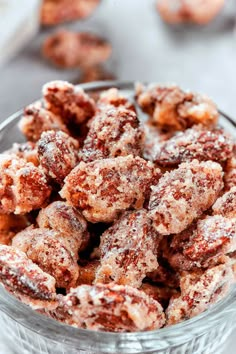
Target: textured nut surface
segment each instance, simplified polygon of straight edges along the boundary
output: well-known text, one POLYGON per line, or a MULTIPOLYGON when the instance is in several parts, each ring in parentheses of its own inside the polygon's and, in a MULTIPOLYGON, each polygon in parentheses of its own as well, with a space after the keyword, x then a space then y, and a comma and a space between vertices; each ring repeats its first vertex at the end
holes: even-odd
POLYGON ((56 281, 56 286, 59 288, 68 288, 75 286, 78 276, 79 268, 77 264, 78 257, 78 253, 75 253, 68 238, 53 230, 43 229, 35 229, 29 228, 17 234, 12 241, 12 245, 16 248, 26 253, 27 257, 37 264, 41 269, 54 277, 56 281))
POLYGON ((234 151, 234 156, 228 160, 226 165, 224 177, 225 186, 225 190, 227 190, 231 189, 231 188, 236 186, 236 156, 234 151))
POLYGON ((225 161, 232 155, 233 147, 233 141, 222 129, 206 130, 201 126, 194 126, 194 127, 183 132, 178 133, 170 139, 163 143, 155 158, 155 162, 163 166, 175 166, 183 162, 191 161, 195 159, 202 161, 213 160, 211 161, 221 162, 225 161))
POLYGON ((65 179, 65 184, 60 193, 62 197, 66 199, 71 204, 81 209, 86 219, 92 222, 111 222, 119 215, 121 211, 131 208, 138 209, 142 208, 145 198, 149 193, 150 185, 156 182, 159 177, 159 170, 154 168, 153 164, 146 161, 139 157, 130 156, 99 160, 88 163, 80 162, 65 179))
POLYGON ((218 112, 214 103, 206 96, 189 92, 185 92, 177 86, 173 85, 166 86, 162 85, 151 85, 146 88, 139 84, 136 87, 136 95, 137 101, 143 111, 149 114, 151 121, 161 128, 168 130, 183 130, 197 124, 202 124, 208 127, 216 124, 218 119, 218 112))
POLYGON ((184 22, 192 22, 201 25, 206 24, 215 18, 222 8, 226 0, 196 0, 192 1, 184 0, 157 0, 157 9, 159 12, 161 17, 167 22, 172 24, 176 24, 184 22))
POLYGON ((41 169, 26 161, 18 157, 7 154, 0 154, 0 213, 9 213, 13 212, 17 214, 23 214, 32 210, 41 208, 51 193, 51 188, 47 185, 47 181, 45 176, 41 169))
POLYGON ((76 88, 71 84, 65 81, 53 81, 48 83, 43 86, 43 95, 45 103, 46 108, 51 111, 55 114, 60 116, 63 122, 67 123, 71 122, 73 123, 80 124, 87 120, 93 116, 95 112, 95 104, 93 100, 80 88, 76 88))
POLYGON ((67 128, 63 123, 60 117, 56 115, 42 106, 41 102, 35 102, 25 108, 24 113, 19 123, 19 127, 21 131, 29 141, 35 142, 40 139, 41 134, 45 131, 52 130, 58 131, 59 130, 66 132, 68 132, 67 128))
POLYGON ((42 49, 43 55, 56 66, 64 68, 83 67, 90 67, 98 64, 107 60, 111 54, 111 45, 104 39, 95 34, 90 33, 86 32, 74 32, 66 30, 58 30, 47 38, 44 43, 42 49))
POLYGON ((135 112, 136 114, 136 110, 134 104, 124 95, 116 88, 110 88, 110 89, 103 91, 100 95, 97 103, 98 109, 100 109, 104 107, 107 108, 107 106, 112 106, 118 108, 118 107, 122 107, 130 110, 135 112))
POLYGON ((226 295, 230 288, 230 286, 233 282, 233 273, 231 267, 227 264, 223 264, 203 271, 199 270, 194 272, 186 273, 182 276, 180 284, 181 291, 181 295, 177 298, 174 296, 170 302, 166 312, 167 320, 167 325, 171 325, 190 318, 199 314, 206 310, 210 306, 220 300, 226 295))
POLYGON ((82 284, 92 285, 94 282, 96 276, 96 272, 100 264, 100 262, 98 259, 94 259, 94 260, 89 261, 82 265, 80 265, 79 274, 79 276, 77 280, 77 285, 84 285, 82 284))
POLYGON ((124 286, 113 284, 98 284, 93 286, 83 285, 71 290, 69 294, 61 299, 58 307, 52 315, 53 317, 73 326, 95 330, 99 330, 115 332, 124 332, 149 330, 159 328, 164 325, 165 319, 162 307, 158 302, 149 297, 143 292, 128 286, 124 286))
POLYGON ((23 143, 19 143, 21 144, 15 143, 13 144, 11 149, 8 150, 3 152, 4 153, 15 155, 20 158, 22 158, 29 162, 33 163, 36 166, 40 165, 39 164, 38 156, 37 151, 36 144, 33 142, 27 141, 29 142, 23 143))
POLYGON ((78 141, 74 139, 65 133, 60 131, 57 132, 53 131, 47 131, 42 134, 40 139, 37 144, 38 156, 41 165, 46 175, 51 179, 59 184, 63 184, 64 179, 71 171, 76 165, 78 161, 78 153, 79 145, 78 141))
POLYGON ((64 235, 69 239, 73 239, 76 248, 75 252, 77 252, 88 242, 87 223, 81 213, 75 208, 62 201, 55 201, 49 205, 45 208, 41 209, 37 218, 37 222, 40 228, 52 229, 64 235))
POLYGON ((214 203, 220 191, 223 187, 223 176, 221 166, 217 163, 211 161, 203 162, 194 161, 181 164, 178 169, 171 172, 166 172, 157 185, 152 187, 149 205, 149 217, 153 220, 154 226, 158 232, 165 235, 179 233, 189 226, 193 220, 199 216, 214 203))
POLYGON ((35 264, 22 252, 10 246, 0 245, 0 280, 4 286, 22 301, 28 303, 33 307, 36 307, 40 305, 40 301, 54 301, 56 296, 55 289, 55 279, 51 276, 43 271, 35 264))
POLYGON ((123 107, 113 108, 109 106, 109 108, 100 110, 95 116, 90 124, 89 131, 84 143, 83 148, 80 153, 80 158, 85 162, 89 162, 100 159, 112 157, 132 155, 137 156, 141 155, 143 136, 137 116, 134 112, 123 107))
POLYGON ((212 207, 213 213, 215 215, 222 215, 228 218, 236 218, 236 186, 234 187, 232 187, 229 191, 224 194, 219 198, 217 200, 212 207))
POLYGON ((91 14, 97 6, 101 0, 70 0, 68 3, 68 0, 43 0, 41 11, 41 24, 46 25, 53 25, 60 24, 66 22, 75 20, 85 18, 91 14))
POLYGON ((141 210, 134 212, 128 212, 124 214, 101 236, 100 250, 101 254, 101 265, 98 269, 96 275, 96 283, 102 283, 108 279, 114 281, 118 284, 129 285, 137 288, 141 286, 142 281, 148 272, 155 270, 158 266, 157 257, 157 253, 158 245, 162 237, 155 231, 151 224, 151 220, 147 218, 147 210, 141 210))

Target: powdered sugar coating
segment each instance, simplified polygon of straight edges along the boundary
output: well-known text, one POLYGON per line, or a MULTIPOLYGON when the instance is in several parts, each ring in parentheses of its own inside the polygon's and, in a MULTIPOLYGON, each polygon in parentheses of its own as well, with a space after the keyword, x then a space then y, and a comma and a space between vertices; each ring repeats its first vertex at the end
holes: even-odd
POLYGON ((79 273, 79 268, 77 264, 78 256, 78 251, 76 254, 70 239, 59 233, 53 230, 43 229, 35 229, 29 228, 17 234, 12 241, 12 245, 26 254, 28 258, 32 260, 36 264, 44 271, 54 277, 56 281, 56 286, 60 288, 69 288, 75 286, 79 273))
POLYGON ((208 127, 213 126, 217 123, 218 117, 218 112, 214 103, 206 96, 186 91, 184 91, 176 85, 152 85, 145 87, 140 84, 136 86, 136 95, 137 101, 143 111, 149 114, 151 121, 162 129, 171 130, 183 130, 197 124, 202 124, 208 127))
POLYGON ((53 81, 44 85, 42 90, 46 108, 55 114, 60 116, 63 122, 67 123, 71 122, 76 124, 80 124, 89 119, 94 115, 96 107, 94 101, 80 88, 76 88, 71 84, 65 81, 53 81))
POLYGON ((163 166, 175 166, 183 162, 191 161, 195 159, 202 161, 213 160, 211 161, 221 162, 225 161, 232 155, 233 147, 233 142, 230 136, 221 129, 207 130, 200 126, 194 126, 194 127, 183 132, 178 133, 170 139, 163 143, 155 158, 155 162, 163 166))
POLYGON ((22 301, 29 304, 33 307, 40 307, 40 304, 50 301, 54 301, 56 296, 55 289, 55 279, 51 276, 43 271, 35 264, 22 252, 10 246, 0 245, 0 280, 2 284, 22 301))
POLYGON ((123 107, 114 108, 109 106, 105 110, 104 108, 97 113, 90 124, 89 131, 85 140, 83 148, 80 153, 80 159, 86 162, 90 162, 98 159, 102 159, 112 157, 132 155, 137 156, 141 154, 143 135, 139 125, 139 122, 136 114, 132 111, 123 107))
POLYGON ((72 205, 81 209, 83 214, 88 221, 93 222, 111 222, 123 211, 130 208, 138 209, 142 208, 144 201, 148 197, 150 190, 150 185, 156 182, 160 175, 160 171, 154 168, 153 164, 142 159, 143 158, 130 156, 120 157, 94 161, 89 163, 80 162, 66 178, 64 186, 60 193, 62 197, 66 199, 72 205))
POLYGON ((216 215, 222 215, 228 218, 236 218, 236 186, 234 187, 232 187, 229 191, 224 194, 219 198, 217 200, 213 206, 212 205, 213 214, 216 215))
POLYGON ((52 112, 42 107, 42 103, 38 101, 30 105, 25 108, 24 113, 19 123, 19 128, 26 138, 30 141, 36 142, 44 131, 53 130, 57 131, 59 130, 63 131, 67 133, 68 131, 66 127, 63 123, 60 117, 56 115, 52 112))
POLYGON ((222 264, 204 271, 200 270, 183 274, 180 282, 181 294, 179 297, 173 297, 166 311, 167 321, 167 325, 172 325, 195 316, 203 312, 216 302, 221 300, 228 292, 233 281, 233 273, 230 264, 222 264))
POLYGON ((16 214, 23 214, 32 210, 42 207, 49 196, 51 192, 50 186, 48 186, 46 178, 42 170, 31 163, 10 154, 1 154, 0 157, 0 213, 9 213, 13 212, 16 214))
POLYGON ((37 151, 36 145, 34 142, 28 141, 27 142, 18 144, 19 143, 14 143, 12 146, 12 148, 2 153, 5 153, 15 155, 26 160, 27 162, 31 162, 32 163, 36 166, 40 165, 39 164, 38 156, 37 151))
POLYGON ((102 109, 103 108, 107 109, 107 106, 112 106, 118 108, 118 107, 122 107, 132 111, 136 112, 135 105, 116 88, 110 88, 110 89, 103 91, 100 95, 99 99, 97 103, 98 109, 102 109))
POLYGON ((38 155, 40 163, 44 170, 46 175, 51 179, 59 184, 63 184, 64 179, 78 163, 78 153, 79 145, 78 141, 74 139, 65 133, 60 131, 57 132, 53 131, 47 131, 42 134, 40 139, 37 145, 38 149, 38 155))
POLYGON ((151 220, 147 218, 147 210, 140 210, 135 212, 129 212, 125 213, 106 231, 102 234, 100 246, 101 258, 101 264, 96 273, 95 283, 102 283, 108 279, 118 284, 129 285, 137 288, 141 286, 142 281, 148 272, 155 270, 158 266, 157 257, 157 253, 158 245, 162 237, 155 231, 151 224, 151 220))
POLYGON ((214 203, 220 191, 223 187, 223 176, 221 166, 217 163, 211 161, 201 162, 194 160, 192 162, 181 164, 178 169, 171 172, 166 172, 157 185, 152 187, 149 205, 149 216, 153 221, 153 225, 158 232, 164 235, 174 234, 182 231, 190 225, 192 221, 198 217, 214 203))
POLYGON ((155 329, 162 327, 165 322, 165 318, 162 307, 158 302, 149 297, 143 292, 128 286, 117 285, 113 284, 98 284, 93 286, 85 285, 78 286, 76 289, 72 289, 68 295, 62 298, 57 309, 51 315, 55 318, 61 321, 79 328, 85 328, 93 330, 99 330, 115 332, 122 332, 141 331, 155 329))

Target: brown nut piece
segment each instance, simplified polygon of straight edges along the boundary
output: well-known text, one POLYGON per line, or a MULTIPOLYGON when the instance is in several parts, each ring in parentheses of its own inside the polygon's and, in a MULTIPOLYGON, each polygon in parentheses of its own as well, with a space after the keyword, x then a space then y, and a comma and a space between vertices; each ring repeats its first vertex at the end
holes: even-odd
POLYGON ((76 285, 79 272, 79 268, 77 264, 78 256, 78 251, 76 254, 69 239, 63 235, 53 230, 43 229, 35 229, 29 228, 19 233, 13 238, 12 245, 16 248, 26 253, 27 257, 40 267, 44 271, 51 275, 55 278, 57 287, 69 289, 76 285))
MULTIPOLYGON (((0 245, 0 280, 3 285, 20 300, 34 308, 40 308, 46 306, 46 303, 54 302, 56 298, 55 279, 51 276, 43 271, 35 264, 22 252, 10 246, 0 245)), ((50 307, 48 303, 46 307, 50 307)))
POLYGON ((60 131, 57 132, 53 131, 47 131, 42 134, 40 139, 37 144, 38 150, 38 157, 41 165, 46 175, 52 180, 61 185, 63 184, 64 179, 78 163, 78 153, 79 145, 78 141, 74 139, 65 133, 60 131))
POLYGON ((88 285, 92 285, 94 282, 96 276, 96 272, 99 266, 100 266, 100 262, 98 259, 94 259, 94 260, 89 261, 82 265, 80 263, 79 275, 76 286, 85 284, 88 285))
POLYGON ((41 208, 51 193, 51 189, 47 184, 46 178, 41 169, 19 157, 1 153, 0 158, 0 212, 8 214, 12 212, 16 214, 23 214, 35 209, 41 208))
POLYGON ((8 150, 3 152, 4 153, 15 155, 26 160, 27 162, 31 162, 32 163, 36 166, 40 165, 39 164, 38 156, 37 151, 36 144, 33 142, 27 141, 29 142, 23 143, 19 143, 21 144, 15 143, 13 144, 11 149, 8 150))
POLYGON ((66 30, 58 30, 58 31, 49 36, 45 41, 43 45, 42 50, 44 57, 57 66, 63 68, 86 67, 90 67, 98 64, 107 60, 111 54, 112 49, 110 44, 104 39, 95 34, 84 32, 74 32, 66 30))
POLYGON ((59 130, 63 131, 67 133, 68 131, 66 127, 63 123, 60 117, 49 111, 42 106, 41 102, 35 102, 25 108, 24 113, 19 123, 19 128, 21 131, 29 141, 36 142, 40 139, 41 134, 45 131, 52 130, 58 131, 59 130))
POLYGON ((137 116, 134 112, 123 107, 114 108, 103 109, 98 112, 92 120, 88 134, 84 142, 83 148, 80 152, 80 158, 85 162, 89 162, 100 159, 112 157, 132 155, 137 156, 141 155, 143 136, 137 116))
POLYGON ((136 97, 139 105, 145 113, 148 113, 152 122, 162 129, 171 130, 183 130, 191 127, 196 124, 201 124, 208 127, 216 125, 219 115, 215 104, 206 96, 185 91, 175 85, 151 85, 146 88, 139 84, 136 87, 136 97))
POLYGON ((79 211, 75 208, 62 201, 55 201, 40 211, 37 218, 37 222, 40 228, 52 229, 64 235, 70 239, 74 239, 76 249, 73 251, 77 252, 86 246, 88 242, 89 236, 87 230, 87 222, 79 211))
POLYGON ((212 207, 213 213, 215 215, 222 215, 228 218, 236 218, 236 186, 234 187, 233 187, 227 192, 220 197, 215 203, 212 207))
POLYGON ((46 26, 51 25, 55 25, 70 21, 73 21, 78 19, 82 19, 87 17, 94 11, 98 4, 99 4, 100 0, 55 0, 44 0, 41 9, 41 24, 46 26))
POLYGON ((66 199, 72 205, 81 209, 83 214, 88 221, 93 222, 111 222, 123 211, 130 208, 138 209, 142 208, 144 202, 150 191, 150 185, 156 182, 159 177, 159 170, 154 168, 153 164, 142 159, 143 158, 130 156, 120 157, 94 161, 89 163, 80 162, 71 172, 66 178, 64 186, 60 193, 62 197, 66 199))
POLYGON ((225 172, 224 176, 225 188, 224 188, 226 191, 231 189, 231 188, 236 186, 236 159, 235 150, 234 152, 234 156, 228 160, 226 165, 225 172))
POLYGON ((224 162, 232 155, 233 149, 233 142, 230 136, 223 131, 222 129, 206 130, 201 126, 194 126, 194 127, 183 132, 178 133, 170 139, 163 143, 155 158, 155 162, 163 166, 175 166, 183 162, 191 161, 195 159, 202 161, 212 160, 218 162, 224 162))
POLYGON ((194 161, 181 164, 178 169, 171 172, 166 172, 157 185, 152 187, 149 205, 149 217, 153 220, 153 224, 156 230, 161 234, 166 235, 178 233, 182 231, 190 225, 192 221, 198 217, 214 203, 220 191, 223 187, 223 176, 221 166, 217 163, 211 161, 203 162, 194 161))
POLYGON ((71 84, 67 82, 63 81, 53 81, 48 83, 43 86, 43 94, 45 105, 47 109, 55 114, 60 116, 64 123, 71 123, 80 124, 89 119, 94 115, 96 108, 95 103, 83 90, 78 87, 76 88, 71 84))
POLYGON ((158 267, 157 254, 158 245, 162 237, 156 232, 152 226, 150 218, 148 219, 146 210, 141 210, 134 212, 126 212, 111 227, 102 234, 101 238, 101 242, 99 247, 101 252, 101 264, 96 273, 95 283, 100 283, 107 282, 108 279, 118 284, 128 285, 139 288, 147 273, 153 271, 158 267))
POLYGON ((168 23, 175 24, 190 22, 202 25, 206 24, 214 19, 218 14, 222 8, 226 0, 196 0, 192 1, 184 0, 157 0, 157 9, 164 21, 168 23))
POLYGON ((0 214, 0 244, 9 245, 11 244, 11 241, 15 234, 29 226, 29 222, 26 217, 22 215, 6 214, 0 214))
POLYGON ((233 273, 229 264, 222 264, 204 271, 200 270, 188 273, 186 271, 182 276, 180 284, 181 294, 177 299, 174 295, 166 311, 167 321, 167 325, 172 325, 195 316, 203 312, 216 302, 221 300, 228 292, 233 281, 233 273))
POLYGON ((122 94, 120 92, 117 88, 111 88, 107 90, 102 92, 97 103, 99 109, 106 108, 104 109, 110 108, 106 106, 112 106, 117 108, 119 107, 128 109, 134 111, 136 114, 136 110, 134 104, 126 97, 122 94))
POLYGON ((52 317, 71 325, 81 328, 85 328, 93 330, 99 330, 115 332, 122 332, 141 331, 155 329, 162 327, 165 322, 165 318, 162 307, 159 303, 148 296, 143 292, 128 286, 124 286, 113 284, 98 284, 93 286, 83 285, 71 290, 69 294, 61 298, 59 305, 55 311, 51 313, 52 317))

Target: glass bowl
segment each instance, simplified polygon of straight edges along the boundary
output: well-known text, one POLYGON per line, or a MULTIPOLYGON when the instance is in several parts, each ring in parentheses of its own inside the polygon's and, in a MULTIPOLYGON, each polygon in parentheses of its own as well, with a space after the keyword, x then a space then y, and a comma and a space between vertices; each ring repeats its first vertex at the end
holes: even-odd
MULTIPOLYGON (((13 353, 19 354, 100 354, 111 353, 115 354, 134 353, 185 354, 201 354, 222 353, 227 339, 235 326, 236 306, 236 286, 232 287, 228 295, 222 300, 198 316, 179 324, 158 330, 153 331, 130 333, 118 333, 98 332, 71 327, 39 314, 16 299, 0 285, 0 322, 2 335, 13 353)), ((23 142, 24 138, 18 129, 17 124, 22 114, 22 110, 7 119, 0 126, 0 152, 10 148, 13 142, 23 142)), ((117 82, 97 82, 79 85, 88 92, 97 92, 115 86, 132 99, 134 93, 133 83, 117 82)), ((236 137, 236 126, 233 120, 221 111, 220 124, 228 131, 236 137)))

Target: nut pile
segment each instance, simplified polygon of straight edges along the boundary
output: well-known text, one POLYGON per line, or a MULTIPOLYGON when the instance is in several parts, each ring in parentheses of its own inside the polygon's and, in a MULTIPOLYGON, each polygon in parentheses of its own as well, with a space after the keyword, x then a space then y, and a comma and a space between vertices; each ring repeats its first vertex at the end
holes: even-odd
POLYGON ((115 88, 103 92, 96 102, 81 89, 62 81, 48 82, 43 88, 43 100, 26 107, 19 125, 28 142, 21 144, 14 143, 12 148, 0 154, 0 280, 2 285, 19 299, 37 311, 64 323, 81 328, 117 332, 141 331, 157 329, 177 323, 197 315, 225 296, 235 280, 236 262, 236 171, 234 142, 231 136, 218 126, 218 112, 214 103, 206 96, 185 91, 176 86, 153 85, 145 87, 140 84, 136 86, 135 97, 136 103, 130 101, 115 88), (144 114, 139 114, 141 108, 149 116, 145 121, 144 114))

